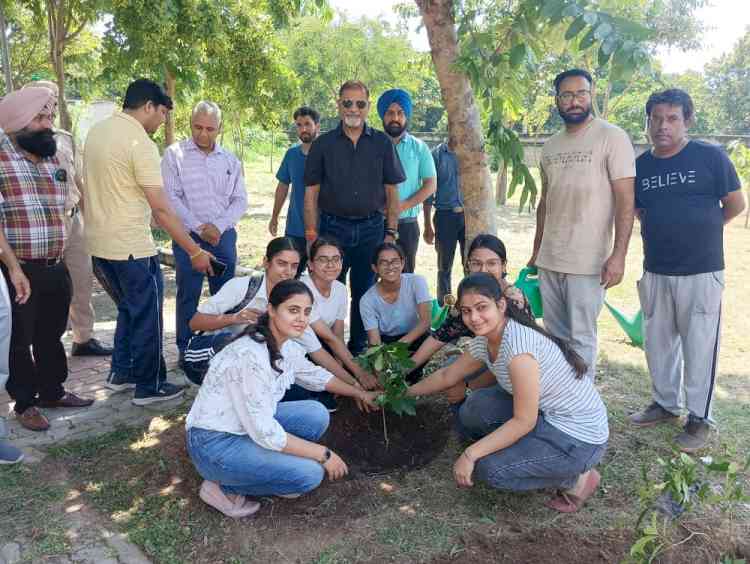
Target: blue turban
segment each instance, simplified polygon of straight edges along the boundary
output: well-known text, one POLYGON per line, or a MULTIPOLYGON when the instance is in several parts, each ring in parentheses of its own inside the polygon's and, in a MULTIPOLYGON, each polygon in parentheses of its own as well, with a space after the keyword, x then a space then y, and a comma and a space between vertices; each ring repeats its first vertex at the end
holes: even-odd
POLYGON ((383 93, 378 100, 377 105, 378 113, 382 121, 387 110, 392 103, 397 103, 403 110, 407 119, 410 119, 412 111, 412 102, 410 96, 405 90, 399 89, 392 89, 383 93))

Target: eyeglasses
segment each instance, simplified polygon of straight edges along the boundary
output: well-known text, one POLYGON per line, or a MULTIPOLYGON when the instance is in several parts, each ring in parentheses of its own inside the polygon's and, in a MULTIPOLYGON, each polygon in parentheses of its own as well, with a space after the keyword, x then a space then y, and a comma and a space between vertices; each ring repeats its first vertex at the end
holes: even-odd
POLYGON ((478 272, 484 269, 489 270, 497 270, 502 268, 502 261, 499 259, 492 259, 484 262, 474 259, 470 259, 467 264, 470 272, 478 272))
POLYGON ((390 260, 378 260, 377 264, 378 268, 383 269, 391 269, 398 268, 403 262, 401 258, 395 258, 390 260))
POLYGON ((572 101, 574 97, 580 101, 584 101, 588 98, 591 93, 590 90, 580 90, 575 92, 568 91, 558 94, 559 100, 563 102, 568 103, 572 101))
POLYGON ((341 264, 341 256, 333 256, 329 257, 325 256, 319 256, 314 259, 315 263, 321 266, 337 266, 341 264))
POLYGON ((352 106, 356 104, 357 108, 361 110, 365 109, 369 103, 364 100, 357 100, 355 101, 350 99, 346 99, 341 101, 342 106, 347 109, 351 108, 352 106))

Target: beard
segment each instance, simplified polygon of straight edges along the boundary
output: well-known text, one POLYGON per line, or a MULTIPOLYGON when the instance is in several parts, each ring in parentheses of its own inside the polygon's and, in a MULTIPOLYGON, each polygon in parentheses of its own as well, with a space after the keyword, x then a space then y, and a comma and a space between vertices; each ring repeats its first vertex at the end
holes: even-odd
POLYGON ((299 140, 303 143, 310 143, 314 140, 316 136, 314 134, 310 133, 303 133, 299 135, 298 134, 299 140))
POLYGON ((558 111, 561 117, 565 123, 570 124, 578 124, 586 121, 591 114, 591 108, 590 106, 586 108, 583 107, 579 108, 572 108, 566 112, 562 110, 558 107, 558 111), (572 110, 580 111, 580 113, 571 113, 571 109, 572 110))
POLYGON ((22 149, 34 155, 44 158, 51 157, 55 155, 57 151, 56 141, 54 137, 54 132, 49 129, 31 132, 24 130, 18 131, 15 136, 15 140, 22 149))
POLYGON ((354 116, 344 116, 343 121, 346 126, 352 128, 356 128, 361 126, 364 120, 360 117, 354 116))
POLYGON ((394 138, 398 137, 406 130, 408 123, 402 126, 400 123, 394 121, 384 124, 384 129, 388 135, 394 138))

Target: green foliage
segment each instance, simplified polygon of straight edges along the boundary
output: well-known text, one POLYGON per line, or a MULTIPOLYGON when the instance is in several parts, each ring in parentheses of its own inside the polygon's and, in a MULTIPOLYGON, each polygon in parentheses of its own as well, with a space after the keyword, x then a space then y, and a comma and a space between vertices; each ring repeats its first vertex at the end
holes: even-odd
POLYGON ((729 144, 728 151, 731 159, 746 189, 750 189, 750 149, 743 143, 739 140, 735 140, 729 144))
POLYGON ((412 416, 416 414, 415 406, 416 402, 414 398, 406 395, 408 386, 404 377, 415 365, 410 356, 408 345, 402 341, 369 347, 365 353, 357 357, 357 361, 363 369, 376 374, 383 389, 383 394, 378 397, 377 402, 382 408, 390 410, 399 415, 407 414, 412 416))
POLYGON ((719 126, 727 133, 737 133, 750 135, 750 26, 741 39, 737 42, 731 51, 706 66, 704 76, 714 96, 713 103, 718 109, 719 126))

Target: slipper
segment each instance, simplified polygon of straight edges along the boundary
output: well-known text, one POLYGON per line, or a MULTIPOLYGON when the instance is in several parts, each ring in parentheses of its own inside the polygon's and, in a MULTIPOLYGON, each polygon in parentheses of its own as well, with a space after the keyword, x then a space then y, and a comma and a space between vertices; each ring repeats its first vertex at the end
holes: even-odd
POLYGON ((601 476, 596 470, 592 470, 587 479, 583 492, 579 497, 569 493, 561 492, 555 497, 549 500, 545 504, 546 507, 550 508, 562 513, 572 513, 576 512, 583 506, 587 499, 593 495, 600 484, 601 476))
POLYGON ((237 519, 250 516, 257 512, 260 508, 260 502, 249 500, 244 496, 240 495, 235 496, 233 500, 223 493, 219 485, 215 482, 204 480, 199 491, 199 497, 206 503, 220 512, 229 517, 237 519))

